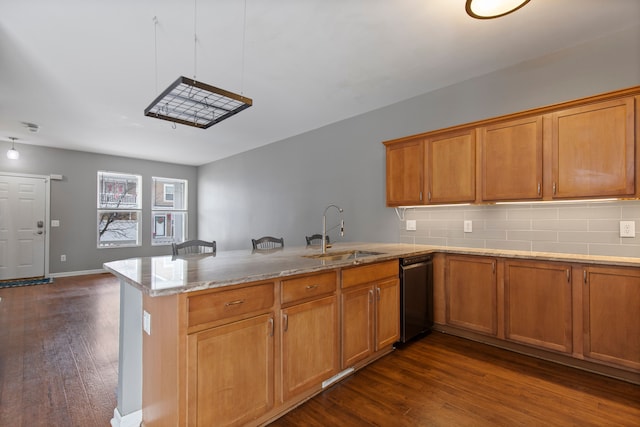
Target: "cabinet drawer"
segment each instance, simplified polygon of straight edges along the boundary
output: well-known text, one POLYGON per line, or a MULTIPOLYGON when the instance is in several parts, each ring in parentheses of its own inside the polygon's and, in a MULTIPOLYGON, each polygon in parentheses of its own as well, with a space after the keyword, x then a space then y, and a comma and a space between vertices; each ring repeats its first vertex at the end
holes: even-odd
POLYGON ((333 292, 336 290, 336 274, 334 270, 330 272, 311 275, 282 281, 282 303, 284 304, 333 292))
POLYGON ((268 283, 225 291, 215 292, 189 297, 188 302, 188 326, 190 327, 204 323, 211 322, 260 310, 269 308, 273 306, 274 294, 274 283, 268 283))
POLYGON ((342 270, 342 288, 347 288, 349 287, 372 282, 391 277, 398 277, 399 273, 399 264, 398 260, 392 260, 378 263, 350 268, 342 270))

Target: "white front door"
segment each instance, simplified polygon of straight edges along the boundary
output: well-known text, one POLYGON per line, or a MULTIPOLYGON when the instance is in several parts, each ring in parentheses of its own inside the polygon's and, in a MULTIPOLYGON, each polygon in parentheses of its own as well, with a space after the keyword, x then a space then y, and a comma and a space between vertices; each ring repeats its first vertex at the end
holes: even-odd
POLYGON ((36 277, 44 276, 45 271, 46 193, 46 178, 0 175, 0 280, 36 277))

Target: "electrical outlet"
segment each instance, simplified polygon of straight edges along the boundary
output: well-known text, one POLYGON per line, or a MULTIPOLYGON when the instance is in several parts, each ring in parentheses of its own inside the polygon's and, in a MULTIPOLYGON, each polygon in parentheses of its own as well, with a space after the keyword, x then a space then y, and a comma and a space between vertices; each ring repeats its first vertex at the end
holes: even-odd
POLYGON ((465 234, 466 233, 471 233, 472 231, 472 221, 470 220, 465 220, 464 222, 464 226, 463 226, 465 234))
POLYGON ((151 315, 145 310, 143 310, 143 331, 149 335, 151 335, 151 315))
POLYGON ((626 237, 631 238, 635 237, 635 221, 620 221, 620 237, 626 237))
POLYGON ((406 230, 413 231, 417 230, 416 229, 416 220, 406 220, 406 230))
POLYGON ((60 257, 60 261, 62 262, 66 262, 66 255, 64 254, 63 253, 60 257))

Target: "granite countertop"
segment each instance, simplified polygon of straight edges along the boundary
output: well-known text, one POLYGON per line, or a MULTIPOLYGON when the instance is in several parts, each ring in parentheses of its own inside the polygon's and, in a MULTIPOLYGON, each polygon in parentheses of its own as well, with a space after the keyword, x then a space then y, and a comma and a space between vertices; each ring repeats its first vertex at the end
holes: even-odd
POLYGON ((506 257, 511 258, 580 263, 640 267, 640 258, 580 255, 487 249, 444 247, 410 244, 359 243, 337 243, 326 252, 331 253, 354 250, 376 252, 381 254, 347 260, 336 260, 309 258, 304 256, 321 254, 319 246, 285 248, 264 252, 256 252, 249 250, 221 251, 214 255, 159 256, 155 257, 133 258, 105 263, 104 267, 121 279, 151 296, 168 295, 294 275, 395 259, 408 256, 439 252, 447 253, 506 257))

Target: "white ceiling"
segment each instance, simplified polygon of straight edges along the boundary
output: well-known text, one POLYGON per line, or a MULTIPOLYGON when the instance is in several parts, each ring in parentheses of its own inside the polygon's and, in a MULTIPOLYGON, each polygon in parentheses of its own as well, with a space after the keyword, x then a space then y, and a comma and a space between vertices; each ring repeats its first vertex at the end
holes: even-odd
POLYGON ((590 40, 638 24, 640 17, 640 0, 534 0, 517 12, 496 20, 473 20, 464 13, 465 0, 246 0, 246 25, 243 32, 244 0, 0 0, 0 140, 15 137, 22 143, 194 165, 200 165, 270 143, 498 69, 590 40), (143 109, 178 76, 194 77, 199 81, 250 97, 254 106, 206 130, 179 125, 143 116, 143 109), (39 133, 30 133, 21 122, 30 122, 40 125, 39 133))

